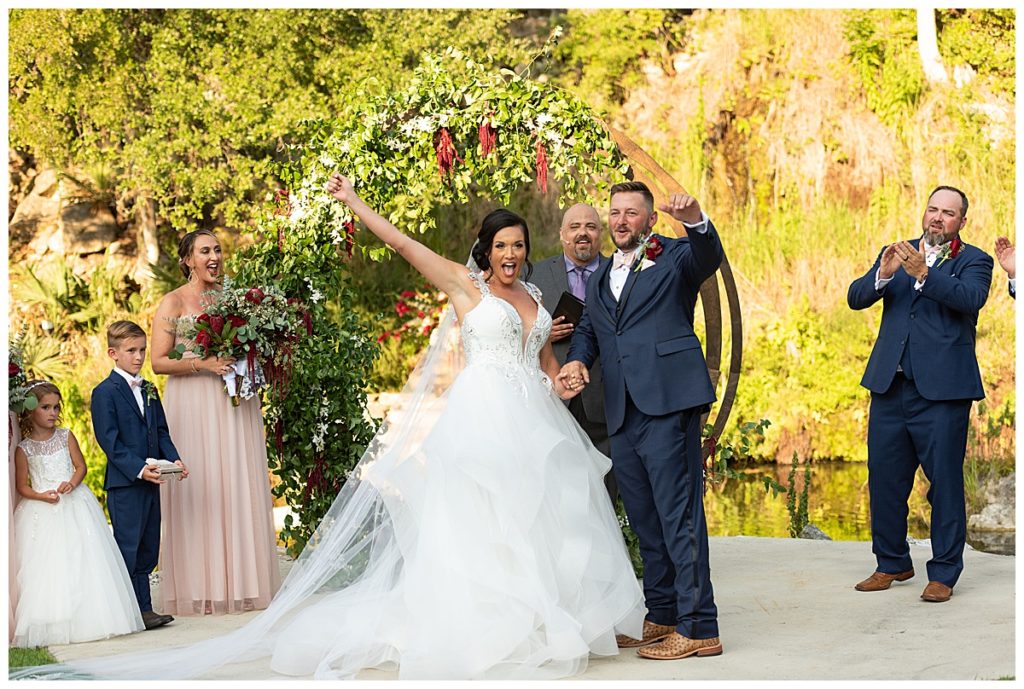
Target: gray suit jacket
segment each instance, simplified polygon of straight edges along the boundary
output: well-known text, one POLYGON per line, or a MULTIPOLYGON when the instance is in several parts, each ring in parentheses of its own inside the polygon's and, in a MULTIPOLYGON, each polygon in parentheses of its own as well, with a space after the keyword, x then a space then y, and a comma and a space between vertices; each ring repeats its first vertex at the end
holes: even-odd
MULTIPOLYGON (((569 291, 568 279, 563 255, 559 254, 535 264, 530 281, 541 290, 545 309, 552 314, 563 292, 569 291)), ((604 395, 601 370, 599 362, 595 361, 593 367, 589 370, 591 381, 584 389, 580 396, 588 421, 605 424, 604 395)), ((571 336, 554 343, 552 347, 559 364, 564 364, 572 340, 571 336)), ((610 259, 602 255, 598 268, 610 259)))

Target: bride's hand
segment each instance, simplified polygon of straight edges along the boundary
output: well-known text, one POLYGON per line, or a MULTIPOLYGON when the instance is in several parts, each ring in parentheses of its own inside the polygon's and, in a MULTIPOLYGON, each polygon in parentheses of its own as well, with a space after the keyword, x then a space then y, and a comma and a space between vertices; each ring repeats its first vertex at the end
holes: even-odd
POLYGON ((336 199, 349 206, 354 199, 358 198, 350 180, 339 173, 333 173, 329 179, 326 186, 327 192, 336 199))

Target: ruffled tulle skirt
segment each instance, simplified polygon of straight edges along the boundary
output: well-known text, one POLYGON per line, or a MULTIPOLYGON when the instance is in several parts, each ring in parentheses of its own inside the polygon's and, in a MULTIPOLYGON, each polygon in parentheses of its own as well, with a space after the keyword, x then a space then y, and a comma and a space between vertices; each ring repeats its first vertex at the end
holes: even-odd
POLYGON ((616 655, 615 633, 639 637, 645 610, 642 592, 634 573, 602 479, 611 461, 595 449, 536 370, 469 366, 458 376, 427 435, 411 454, 381 467, 367 466, 360 490, 374 490, 387 511, 388 542, 373 549, 373 561, 356 583, 316 597, 276 636, 272 664, 277 673, 352 678, 361 668, 398 668, 401 679, 550 678, 573 675, 585 669, 589 654, 616 655))
POLYGON ((140 631, 144 628, 139 609, 124 562, 97 501, 85 486, 78 486, 55 504, 23 499, 15 511, 17 582, 20 591, 15 618, 14 647, 32 647, 83 642, 140 631))

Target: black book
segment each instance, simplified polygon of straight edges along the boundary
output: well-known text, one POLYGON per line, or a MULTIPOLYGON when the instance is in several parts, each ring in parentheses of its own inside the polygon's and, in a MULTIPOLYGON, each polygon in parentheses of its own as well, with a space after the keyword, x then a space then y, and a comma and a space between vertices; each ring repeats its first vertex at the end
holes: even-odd
POLYGON ((575 327, 579 322, 582 316, 585 304, 584 302, 576 297, 568 291, 564 291, 561 296, 552 315, 553 320, 565 315, 565 320, 563 323, 570 323, 575 327))

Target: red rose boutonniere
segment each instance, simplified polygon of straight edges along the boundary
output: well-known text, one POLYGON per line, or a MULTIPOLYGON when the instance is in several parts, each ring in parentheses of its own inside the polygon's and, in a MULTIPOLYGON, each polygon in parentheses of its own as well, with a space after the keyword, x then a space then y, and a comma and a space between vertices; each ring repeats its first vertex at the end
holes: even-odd
POLYGON ((959 236, 959 234, 941 248, 936 261, 933 267, 937 267, 948 258, 956 258, 959 253, 962 249, 964 245, 959 236))
POLYGON ((655 259, 664 251, 664 246, 658 237, 652 234, 648 239, 643 242, 637 250, 637 255, 640 260, 636 261, 634 271, 640 271, 647 267, 654 264, 655 259))

